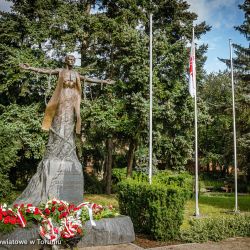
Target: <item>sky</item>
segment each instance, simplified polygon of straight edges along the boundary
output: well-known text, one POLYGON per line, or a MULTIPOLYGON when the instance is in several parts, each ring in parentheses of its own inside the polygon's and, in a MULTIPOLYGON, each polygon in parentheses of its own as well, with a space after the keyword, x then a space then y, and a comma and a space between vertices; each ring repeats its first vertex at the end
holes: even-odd
POLYGON ((208 73, 215 72, 226 69, 225 64, 219 61, 218 58, 230 58, 229 39, 232 39, 232 43, 243 45, 244 47, 248 47, 249 43, 244 36, 234 29, 234 27, 242 24, 244 20, 244 12, 238 8, 238 5, 243 3, 243 0, 186 0, 190 5, 190 10, 198 14, 198 18, 196 24, 204 21, 213 28, 198 41, 196 41, 197 44, 201 44, 203 43, 208 44, 207 59, 205 66, 205 68, 208 73))
MULTIPOLYGON (((245 1, 243 0, 186 0, 190 5, 190 10, 198 14, 198 18, 196 22, 197 24, 205 20, 208 25, 212 26, 212 30, 203 36, 202 36, 200 40, 196 41, 198 45, 203 43, 208 44, 207 59, 205 66, 205 69, 208 73, 215 72, 226 69, 225 64, 219 61, 218 58, 229 58, 230 54, 229 47, 229 39, 232 39, 232 42, 238 44, 248 48, 249 44, 244 36, 234 29, 234 27, 242 24, 244 20, 244 13, 237 6, 245 1)), ((0 9, 2 10, 9 11, 11 4, 4 0, 0 0, 0 9)))

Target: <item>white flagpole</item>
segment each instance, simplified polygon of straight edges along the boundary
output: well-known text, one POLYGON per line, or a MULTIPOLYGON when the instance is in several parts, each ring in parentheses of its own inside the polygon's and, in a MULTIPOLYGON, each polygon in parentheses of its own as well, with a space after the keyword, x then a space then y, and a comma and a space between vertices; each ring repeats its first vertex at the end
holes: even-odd
POLYGON ((149 76, 150 84, 150 106, 149 123, 149 182, 151 185, 152 181, 152 111, 153 103, 152 99, 153 91, 152 84, 153 78, 153 74, 152 51, 152 16, 152 12, 150 15, 150 47, 149 45, 150 53, 150 78, 149 76))
POLYGON ((234 83, 233 66, 232 54, 233 54, 232 48, 232 44, 231 39, 229 39, 230 53, 231 74, 232 95, 233 116, 233 128, 234 146, 234 159, 235 177, 235 207, 234 209, 235 213, 239 212, 238 209, 238 203, 237 178, 237 154, 236 137, 236 126, 235 109, 235 100, 234 87, 234 83))
POLYGON ((198 138, 197 113, 198 113, 197 106, 197 94, 196 75, 196 64, 195 51, 194 32, 194 28, 193 26, 192 35, 192 40, 194 45, 193 49, 194 49, 193 53, 194 57, 193 64, 193 81, 195 93, 194 92, 195 104, 195 215, 197 218, 200 214, 199 212, 198 199, 198 194, 199 190, 198 181, 198 138))

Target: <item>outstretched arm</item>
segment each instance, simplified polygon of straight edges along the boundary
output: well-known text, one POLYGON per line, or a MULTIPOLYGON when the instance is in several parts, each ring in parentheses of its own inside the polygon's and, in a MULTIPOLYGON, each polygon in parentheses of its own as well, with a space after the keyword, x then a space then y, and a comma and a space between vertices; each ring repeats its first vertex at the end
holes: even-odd
POLYGON ((113 84, 116 82, 114 81, 109 79, 105 80, 91 78, 84 76, 80 75, 80 80, 82 80, 90 83, 94 83, 107 84, 113 84))
POLYGON ((48 69, 40 68, 30 67, 29 64, 20 64, 20 66, 22 69, 31 71, 44 74, 56 75, 59 74, 59 69, 48 69))

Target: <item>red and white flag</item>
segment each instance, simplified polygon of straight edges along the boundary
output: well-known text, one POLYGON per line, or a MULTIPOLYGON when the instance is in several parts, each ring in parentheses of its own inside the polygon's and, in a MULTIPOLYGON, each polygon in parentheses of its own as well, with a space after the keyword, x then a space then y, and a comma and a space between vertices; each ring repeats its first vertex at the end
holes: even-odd
POLYGON ((196 70, 195 55, 195 51, 194 34, 194 28, 193 31, 193 35, 191 47, 189 63, 189 91, 191 96, 194 97, 196 94, 196 70))

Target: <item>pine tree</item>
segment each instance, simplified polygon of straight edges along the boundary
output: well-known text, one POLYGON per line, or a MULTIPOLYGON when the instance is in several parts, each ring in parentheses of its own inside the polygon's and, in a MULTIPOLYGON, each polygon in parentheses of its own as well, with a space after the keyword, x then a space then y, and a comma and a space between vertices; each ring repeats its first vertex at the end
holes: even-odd
MULTIPOLYGON (((130 122, 124 131, 123 137, 128 138, 129 145, 128 158, 128 175, 130 175, 136 147, 138 152, 147 152, 141 148, 147 148, 148 142, 148 74, 148 44, 149 26, 148 17, 151 10, 154 15, 154 114, 154 147, 155 157, 158 161, 157 166, 163 168, 173 168, 180 169, 184 167, 192 152, 193 131, 191 130, 192 126, 192 103, 188 95, 186 71, 188 63, 188 52, 186 48, 187 44, 191 37, 191 32, 193 20, 197 17, 196 14, 188 12, 188 4, 183 1, 155 1, 153 6, 147 1, 108 1, 104 1, 107 16, 113 25, 109 31, 108 27, 104 30, 110 32, 110 38, 106 35, 106 40, 101 48, 106 48, 106 52, 103 51, 103 55, 110 55, 112 66, 113 75, 122 81, 113 88, 115 95, 124 101, 125 107, 124 111, 130 122), (140 29, 136 28, 140 25, 140 29)), ((197 38, 210 29, 203 23, 196 26, 197 38)), ((201 62, 199 69, 203 68, 201 62)), ((138 156, 143 158, 145 155, 138 156)))
POLYGON ((220 72, 216 74, 212 73, 205 77, 204 82, 200 89, 200 95, 202 102, 199 106, 205 107, 200 111, 201 116, 199 119, 200 128, 199 133, 199 145, 200 153, 199 151, 201 165, 206 166, 208 172, 210 163, 212 163, 213 168, 218 165, 223 168, 222 175, 226 175, 226 169, 233 164, 233 149, 232 145, 233 137, 233 132, 231 101, 231 90, 230 81, 228 76, 228 72, 220 72))
MULTIPOLYGON (((237 111, 237 125, 239 149, 239 167, 246 171, 249 181, 250 179, 250 119, 249 121, 250 113, 250 98, 249 100, 250 92, 250 84, 249 86, 250 78, 250 47, 244 47, 240 45, 234 45, 236 57, 234 60, 234 65, 236 73, 236 81, 237 101, 236 105, 237 111)), ((247 41, 250 41, 250 2, 247 0, 245 0, 243 4, 238 7, 245 12, 245 19, 242 25, 235 27, 239 32, 246 37, 247 41)))
MULTIPOLYGON (((135 164, 139 165, 147 154, 148 140, 148 112, 149 108, 148 83, 149 64, 148 59, 149 31, 149 13, 153 12, 154 24, 154 136, 154 150, 155 166, 165 169, 170 168, 183 169, 187 161, 191 157, 193 140, 193 103, 188 93, 187 74, 189 52, 187 48, 191 38, 192 23, 198 16, 189 11, 189 5, 183 0, 162 0, 158 1, 136 0, 81 0, 77 1, 47 0, 13 0, 13 13, 3 13, 0 18, 1 28, 0 52, 4 59, 0 64, 1 71, 4 72, 0 75, 1 87, 0 93, 3 115, 14 103, 22 110, 36 104, 36 112, 41 114, 45 107, 44 102, 47 80, 45 76, 36 79, 36 75, 20 71, 18 64, 24 62, 40 67, 62 67, 62 57, 67 53, 78 52, 81 56, 81 66, 77 70, 83 73, 87 71, 83 67, 91 65, 88 74, 101 78, 110 78, 116 81, 115 85, 103 87, 93 85, 87 95, 88 99, 83 101, 82 114, 84 137, 82 161, 93 158, 95 163, 106 161, 106 190, 110 192, 111 167, 118 163, 117 158, 127 157, 128 176, 135 164)), ((205 47, 198 48, 197 58, 199 82, 204 60, 203 54, 205 47)), ((204 22, 195 27, 197 39, 210 29, 204 22)))

